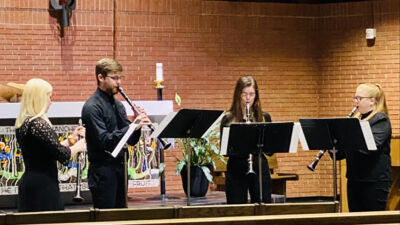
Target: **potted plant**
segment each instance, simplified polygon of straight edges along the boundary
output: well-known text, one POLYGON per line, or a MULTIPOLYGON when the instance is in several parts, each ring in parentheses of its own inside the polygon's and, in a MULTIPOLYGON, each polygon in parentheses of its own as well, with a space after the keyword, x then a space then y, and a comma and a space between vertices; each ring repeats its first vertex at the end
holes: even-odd
POLYGON ((219 142, 219 132, 214 129, 203 139, 190 138, 184 139, 176 139, 178 147, 183 156, 183 159, 177 159, 176 175, 181 174, 183 188, 187 196, 187 167, 188 157, 187 152, 191 150, 190 157, 191 171, 190 169, 191 179, 190 184, 191 190, 190 192, 192 197, 203 197, 207 193, 209 182, 213 182, 213 178, 210 170, 211 168, 215 169, 216 165, 216 160, 220 160, 225 163, 224 157, 220 155, 219 142))

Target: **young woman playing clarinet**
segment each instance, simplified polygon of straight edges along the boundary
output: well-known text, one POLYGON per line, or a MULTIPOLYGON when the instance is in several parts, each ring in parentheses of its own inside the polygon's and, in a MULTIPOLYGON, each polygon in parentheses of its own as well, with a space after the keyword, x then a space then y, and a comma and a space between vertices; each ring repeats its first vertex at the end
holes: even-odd
MULTIPOLYGON (((259 195, 258 157, 252 154, 248 156, 230 156, 227 164, 226 181, 226 198, 228 204, 241 204, 248 203, 248 191, 250 194, 251 203, 259 202, 260 194, 259 195)), ((256 80, 251 76, 245 76, 238 79, 234 92, 233 97, 232 105, 223 118, 221 122, 221 131, 232 123, 235 122, 271 122, 271 116, 266 112, 263 113, 259 97, 259 92, 256 80)), ((262 155, 262 185, 263 189, 262 195, 263 197, 262 202, 267 203, 271 202, 271 178, 270 178, 268 162, 264 154, 262 155)))

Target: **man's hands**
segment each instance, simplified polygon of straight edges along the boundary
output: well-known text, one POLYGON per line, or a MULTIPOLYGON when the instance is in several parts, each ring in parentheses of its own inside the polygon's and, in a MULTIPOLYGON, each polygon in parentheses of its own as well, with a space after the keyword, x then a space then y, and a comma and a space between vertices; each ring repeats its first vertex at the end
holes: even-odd
POLYGON ((140 129, 143 125, 151 125, 152 122, 150 120, 142 107, 138 106, 137 107, 140 112, 135 118, 132 124, 136 124, 137 125, 135 129, 136 130, 140 129))

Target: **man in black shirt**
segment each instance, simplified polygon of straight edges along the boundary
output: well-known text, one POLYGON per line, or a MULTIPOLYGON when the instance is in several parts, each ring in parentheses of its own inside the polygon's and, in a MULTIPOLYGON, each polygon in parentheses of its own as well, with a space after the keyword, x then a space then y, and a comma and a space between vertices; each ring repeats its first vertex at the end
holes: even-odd
MULTIPOLYGON (((98 87, 92 96, 87 101, 84 105, 82 111, 82 120, 86 127, 86 133, 87 149, 89 161, 88 183, 92 196, 94 208, 121 208, 126 207, 126 185, 124 177, 124 160, 122 152, 117 158, 111 157, 111 153, 128 129, 131 123, 127 116, 125 109, 122 103, 113 97, 118 93, 118 88, 121 82, 122 77, 122 66, 116 61, 112 59, 106 58, 96 62, 96 76, 98 87)), ((141 132, 140 128, 144 125, 151 123, 148 117, 142 112, 134 119, 137 126, 134 132, 128 140, 128 144, 135 145, 139 139, 141 132)))

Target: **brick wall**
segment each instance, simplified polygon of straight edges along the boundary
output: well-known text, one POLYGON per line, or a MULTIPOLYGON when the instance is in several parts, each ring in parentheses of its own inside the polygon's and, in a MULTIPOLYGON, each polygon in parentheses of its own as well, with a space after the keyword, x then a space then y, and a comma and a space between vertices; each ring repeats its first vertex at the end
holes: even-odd
MULTIPOLYGON (((60 38, 57 20, 49 16, 47 1, 23 0, 1 0, 0 8, 0 82, 24 82, 33 77, 42 77, 54 85, 54 101, 85 101, 95 89, 94 64, 99 58, 115 56, 123 65, 127 79, 123 81, 124 90, 135 100, 156 100, 156 92, 154 88, 155 62, 164 63, 164 99, 173 99, 176 92, 182 97, 182 108, 226 109, 230 106, 234 84, 238 77, 245 74, 253 74, 259 83, 263 109, 271 113, 273 121, 298 121, 298 118, 344 116, 352 109, 351 98, 357 85, 362 82, 380 82, 386 92, 394 134, 399 136, 399 6, 400 0, 314 5, 266 3, 249 3, 190 0, 114 0, 102 0, 96 1, 80 0, 72 14, 71 26, 66 28, 64 37, 60 38), (374 46, 368 47, 365 38, 365 28, 373 26, 377 29, 377 38, 374 46)), ((301 180, 289 182, 287 193, 289 197, 312 196, 332 196, 332 169, 331 160, 325 156, 314 174, 305 168, 315 156, 316 151, 300 151, 295 154, 278 154, 279 172, 294 172, 299 174, 301 180)), ((182 192, 180 177, 174 176, 175 157, 180 157, 177 150, 166 152, 167 172, 167 192, 182 192)), ((157 193, 157 188, 134 191, 147 191, 157 193)))

